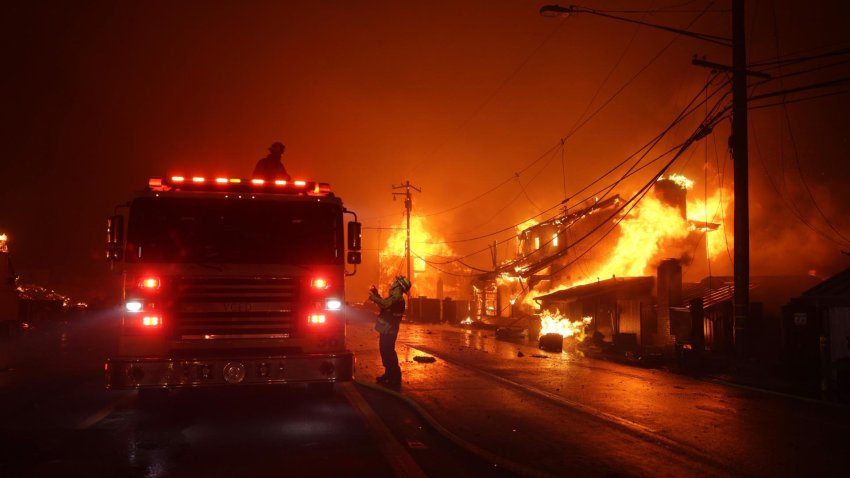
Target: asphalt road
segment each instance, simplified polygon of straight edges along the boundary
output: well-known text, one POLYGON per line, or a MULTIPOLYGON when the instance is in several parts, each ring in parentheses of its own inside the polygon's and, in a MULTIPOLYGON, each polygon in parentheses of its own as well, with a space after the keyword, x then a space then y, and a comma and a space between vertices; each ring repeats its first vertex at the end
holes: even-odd
POLYGON ((114 351, 117 319, 113 312, 95 312, 41 328, 2 346, 15 357, 12 367, 0 371, 0 477, 56 476, 598 476, 844 476, 850 431, 850 408, 689 378, 665 372, 590 359, 574 352, 552 353, 539 351, 532 340, 497 341, 491 331, 463 329, 444 325, 403 324, 398 347, 405 379, 399 391, 370 385, 381 371, 371 311, 351 309, 348 344, 357 356, 356 383, 339 385, 330 396, 317 395, 301 387, 183 391, 151 403, 140 402, 133 391, 108 391, 103 388, 103 360, 114 351), (433 363, 416 357, 434 357, 433 363))
MULTIPOLYGON (((847 476, 846 457, 850 447, 850 407, 678 375, 663 370, 637 367, 588 358, 576 352, 549 353, 537 349, 535 341, 520 338, 513 342, 496 340, 493 331, 455 328, 450 326, 404 324, 398 343, 404 373, 403 394, 462 440, 533 473, 568 476, 847 476), (423 356, 435 357, 435 363, 420 363, 415 358, 423 356)), ((348 330, 351 344, 369 344, 368 315, 348 330)), ((358 377, 364 380, 380 366, 363 363, 378 352, 366 345, 355 351, 361 356, 358 377)))
POLYGON ((179 391, 150 401, 141 401, 134 391, 108 391, 104 389, 103 360, 115 352, 118 318, 115 312, 104 311, 72 317, 66 322, 45 323, 11 341, 0 344, 8 365, 0 371, 0 474, 3 478, 72 476, 161 477, 169 476, 298 477, 350 476, 354 477, 425 476, 512 476, 439 435, 402 400, 378 388, 351 383, 337 385, 332 394, 318 394, 302 386, 179 391))

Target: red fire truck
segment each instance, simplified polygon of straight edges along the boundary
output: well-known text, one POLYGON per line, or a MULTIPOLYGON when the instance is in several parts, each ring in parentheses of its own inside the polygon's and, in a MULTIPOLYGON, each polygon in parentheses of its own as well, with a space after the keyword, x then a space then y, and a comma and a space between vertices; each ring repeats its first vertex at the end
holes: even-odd
POLYGON ((276 181, 175 176, 150 178, 147 188, 128 203, 118 207, 108 222, 107 259, 123 274, 124 310, 117 356, 105 362, 107 389, 138 389, 142 392, 178 388, 256 384, 305 383, 329 391, 335 382, 352 380, 354 359, 345 342, 344 276, 353 274, 360 262, 360 226, 354 213, 346 209, 327 184, 308 181, 276 181), (347 252, 343 222, 344 213, 354 216, 347 226, 347 252), (352 273, 346 272, 346 263, 355 265, 352 273))

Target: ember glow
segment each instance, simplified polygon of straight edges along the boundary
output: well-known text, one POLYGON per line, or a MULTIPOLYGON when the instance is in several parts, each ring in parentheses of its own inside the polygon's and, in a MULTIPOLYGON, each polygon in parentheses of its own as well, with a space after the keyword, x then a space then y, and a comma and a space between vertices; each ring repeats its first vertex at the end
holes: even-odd
POLYGON ((591 323, 592 317, 587 316, 579 320, 573 321, 566 317, 561 315, 560 311, 556 311, 553 315, 547 311, 540 314, 541 326, 540 336, 552 333, 559 334, 565 337, 574 337, 578 341, 585 339, 585 326, 591 323))

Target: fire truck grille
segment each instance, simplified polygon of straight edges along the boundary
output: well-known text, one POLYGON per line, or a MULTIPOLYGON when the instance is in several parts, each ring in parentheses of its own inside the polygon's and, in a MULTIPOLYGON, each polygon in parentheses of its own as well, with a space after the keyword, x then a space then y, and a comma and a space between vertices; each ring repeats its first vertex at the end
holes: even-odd
POLYGON ((185 340, 203 340, 257 338, 286 338, 292 336, 295 310, 298 300, 298 281, 291 278, 264 277, 224 278, 211 277, 207 278, 190 277, 178 279, 174 332, 179 338, 185 340))

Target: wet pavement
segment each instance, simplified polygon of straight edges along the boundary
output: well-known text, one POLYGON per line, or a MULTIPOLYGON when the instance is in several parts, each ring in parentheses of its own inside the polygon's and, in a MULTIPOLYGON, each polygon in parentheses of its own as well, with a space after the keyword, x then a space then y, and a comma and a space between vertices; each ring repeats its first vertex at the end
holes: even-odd
POLYGON ((303 476, 758 476, 841 475, 850 433, 850 408, 687 377, 657 369, 636 367, 588 357, 569 349, 561 353, 545 352, 521 337, 512 341, 496 340, 494 332, 443 325, 403 323, 397 347, 404 376, 401 388, 389 389, 374 385, 374 378, 382 373, 371 311, 351 308, 347 342, 356 355, 355 383, 337 386, 333 393, 323 397, 300 387, 235 388, 176 392, 161 401, 141 403, 133 391, 112 392, 103 389, 103 359, 113 352, 118 323, 110 312, 91 313, 84 319, 43 328, 15 342, 17 363, 0 372, 0 476, 303 476))
MULTIPOLYGON (((584 357, 577 352, 545 353, 521 338, 513 343, 495 339, 493 331, 465 329, 437 324, 403 324, 398 346, 404 373, 402 393, 463 439, 483 449, 539 471, 556 475, 573 474, 645 476, 697 474, 748 476, 793 476, 812 473, 831 474, 844 466, 839 456, 844 456, 850 424, 850 408, 842 406, 677 375, 661 370, 637 367, 584 357), (418 356, 434 356, 438 361, 424 364, 413 359, 418 356)), ((358 379, 368 380, 380 372, 374 335, 366 317, 353 321, 348 333, 358 353, 358 379)))

